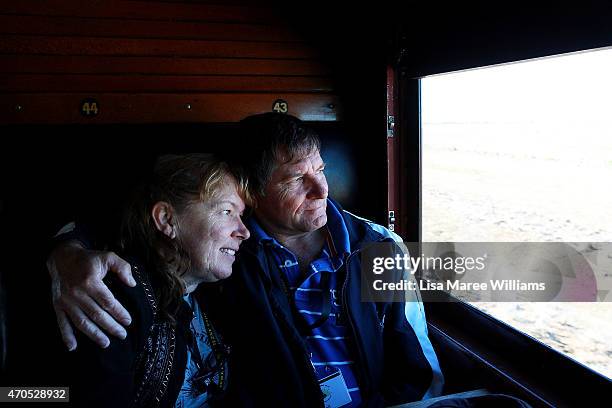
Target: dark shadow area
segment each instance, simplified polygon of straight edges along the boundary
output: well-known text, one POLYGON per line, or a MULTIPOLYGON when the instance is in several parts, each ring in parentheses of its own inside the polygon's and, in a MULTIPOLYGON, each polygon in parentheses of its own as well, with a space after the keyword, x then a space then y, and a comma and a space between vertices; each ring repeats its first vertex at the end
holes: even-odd
MULTIPOLYGON (((55 321, 50 298, 50 282, 45 264, 52 236, 66 223, 80 216, 89 216, 102 225, 113 223, 122 201, 145 172, 150 169, 158 155, 167 153, 216 152, 241 148, 232 144, 232 139, 236 134, 236 124, 162 124, 164 125, 26 126, 2 127, 0 131, 11 143, 5 145, 1 153, 0 168, 2 192, 0 198, 0 215, 3 228, 1 272, 4 280, 7 324, 7 359, 2 385, 61 385, 63 380, 62 364, 67 358, 55 321)), ((323 142, 323 158, 327 162, 330 194, 349 210, 373 220, 384 211, 379 206, 384 200, 385 186, 380 177, 384 169, 377 169, 367 148, 354 143, 341 124, 313 123, 323 142)))

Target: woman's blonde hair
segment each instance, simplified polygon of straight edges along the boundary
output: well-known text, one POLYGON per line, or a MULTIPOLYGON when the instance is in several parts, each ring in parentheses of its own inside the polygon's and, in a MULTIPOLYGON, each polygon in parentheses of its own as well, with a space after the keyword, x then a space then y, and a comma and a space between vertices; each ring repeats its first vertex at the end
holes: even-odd
POLYGON ((150 177, 136 191, 125 210, 121 226, 120 248, 128 255, 135 255, 142 259, 151 278, 161 314, 172 321, 185 287, 182 277, 189 269, 191 264, 188 254, 182 246, 180 239, 172 239, 158 230, 152 217, 152 208, 158 202, 163 201, 169 203, 177 213, 181 213, 187 206, 196 202, 206 201, 212 198, 225 181, 226 177, 231 177, 237 181, 238 192, 246 202, 250 203, 247 179, 237 171, 232 171, 226 163, 210 154, 189 154, 185 155, 166 155, 159 158, 150 177))

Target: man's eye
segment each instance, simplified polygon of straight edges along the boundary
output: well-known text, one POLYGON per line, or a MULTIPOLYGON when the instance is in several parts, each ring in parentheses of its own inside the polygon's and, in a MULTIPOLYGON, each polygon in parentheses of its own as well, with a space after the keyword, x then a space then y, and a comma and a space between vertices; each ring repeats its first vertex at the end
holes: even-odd
POLYGON ((322 169, 317 170, 316 174, 322 174, 324 172, 325 168, 320 168, 322 169))
POLYGON ((231 210, 227 209, 225 210, 224 210, 221 212, 225 215, 229 215, 231 214, 231 210))

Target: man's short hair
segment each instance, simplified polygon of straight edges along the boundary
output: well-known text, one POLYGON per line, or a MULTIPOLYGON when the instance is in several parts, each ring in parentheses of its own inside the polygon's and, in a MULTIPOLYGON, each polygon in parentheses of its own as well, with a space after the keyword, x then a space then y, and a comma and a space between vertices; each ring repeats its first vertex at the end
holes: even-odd
POLYGON ((272 173, 278 164, 287 163, 297 158, 305 157, 314 152, 320 150, 321 144, 318 134, 299 119, 287 114, 270 112, 268 113, 258 114, 247 117, 240 122, 240 144, 237 149, 240 153, 239 160, 249 176, 249 183, 254 194, 263 195, 266 186, 270 180, 272 173))

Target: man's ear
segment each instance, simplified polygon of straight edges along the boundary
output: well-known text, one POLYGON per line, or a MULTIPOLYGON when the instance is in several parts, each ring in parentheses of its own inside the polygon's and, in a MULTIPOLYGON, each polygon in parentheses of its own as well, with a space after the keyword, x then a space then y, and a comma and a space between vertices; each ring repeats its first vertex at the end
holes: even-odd
POLYGON ((159 201, 153 205, 151 214, 155 223, 157 229, 165 235, 172 239, 176 238, 176 218, 174 210, 172 206, 168 203, 163 201, 159 201))

